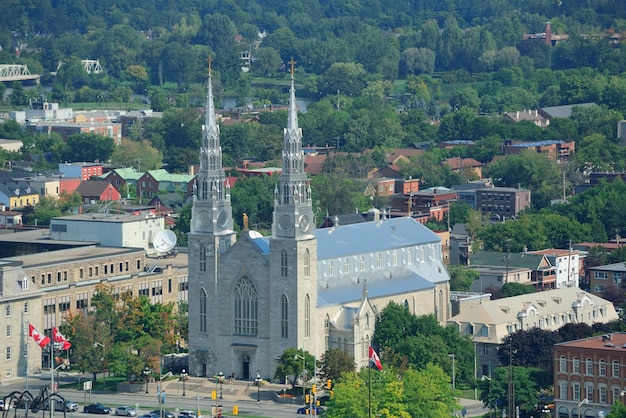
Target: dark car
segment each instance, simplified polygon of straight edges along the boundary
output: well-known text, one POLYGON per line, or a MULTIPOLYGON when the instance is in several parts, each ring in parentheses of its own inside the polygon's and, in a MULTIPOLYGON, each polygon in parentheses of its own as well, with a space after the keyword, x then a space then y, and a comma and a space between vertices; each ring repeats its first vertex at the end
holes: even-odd
POLYGON ((87 413, 100 414, 110 414, 111 412, 111 408, 105 406, 99 403, 94 403, 96 404, 92 404, 84 406, 83 411, 83 412, 87 413))
POLYGON ((165 410, 159 411, 161 410, 155 410, 148 413, 150 414, 157 417, 168 418, 175 418, 175 414, 170 411, 165 410), (161 414, 162 412, 162 416, 161 414))
POLYGON ((302 407, 297 410, 297 414, 320 415, 322 414, 323 410, 324 409, 318 406, 312 407, 314 406, 304 406, 306 407, 302 407))

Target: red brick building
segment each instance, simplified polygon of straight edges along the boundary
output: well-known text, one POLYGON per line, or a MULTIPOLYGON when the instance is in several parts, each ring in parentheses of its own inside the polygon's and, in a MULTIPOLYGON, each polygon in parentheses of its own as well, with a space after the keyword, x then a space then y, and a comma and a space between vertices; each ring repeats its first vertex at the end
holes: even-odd
POLYGON ((626 385, 626 333, 615 333, 566 342, 554 345, 553 355, 554 367, 554 382, 555 410, 557 418, 602 417, 608 415, 612 405, 617 401, 622 399, 626 385))

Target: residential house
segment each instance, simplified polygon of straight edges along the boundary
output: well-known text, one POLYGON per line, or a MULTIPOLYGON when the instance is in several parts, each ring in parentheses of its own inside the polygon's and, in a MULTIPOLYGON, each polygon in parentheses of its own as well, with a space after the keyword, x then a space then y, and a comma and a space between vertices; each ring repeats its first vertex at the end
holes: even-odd
POLYGON ((130 195, 129 187, 131 186, 137 189, 137 181, 142 177, 144 173, 137 171, 132 167, 127 168, 116 168, 100 176, 100 178, 111 184, 124 196, 130 195))
POLYGON ((580 276, 583 269, 583 259, 579 251, 572 249, 543 249, 545 250, 533 251, 528 252, 528 254, 536 254, 545 255, 551 264, 551 265, 555 266, 556 280, 556 288, 569 287, 580 287, 580 276))
POLYGON ((59 163, 59 170, 65 177, 72 178, 79 178, 84 181, 89 180, 93 177, 97 177, 103 175, 103 166, 101 163, 81 162, 73 162, 69 163, 59 163))
POLYGON ((177 192, 181 193, 186 197, 192 196, 193 191, 193 187, 195 180, 195 176, 186 174, 171 174, 162 168, 158 170, 152 170, 145 173, 137 180, 138 196, 151 198, 155 196, 159 193, 168 193, 177 192))
MULTIPOLYGON (((606 417, 615 403, 624 401, 624 391, 626 387, 626 333, 612 333, 560 343, 553 345, 554 376, 554 399, 556 418, 606 417)), ((593 311, 601 317, 601 312, 593 311)))
POLYGON ((611 302, 577 288, 570 287, 488 301, 482 300, 478 303, 462 306, 459 314, 454 316, 447 321, 448 324, 457 326, 462 336, 469 336, 476 345, 478 375, 491 376, 494 369, 500 365, 497 356, 498 345, 509 335, 517 331, 538 328, 543 330, 554 331, 568 323, 584 323, 590 325, 597 323, 608 323, 619 318, 611 302))
POLYGON ((0 184, 0 203, 6 205, 10 210, 21 209, 30 206, 35 206, 39 201, 39 197, 38 193, 32 191, 29 185, 24 182, 9 182, 4 184, 0 184))
POLYGON ((407 212, 418 221, 424 223, 430 219, 434 219, 438 221, 444 221, 449 210, 450 203, 457 200, 457 195, 455 191, 444 187, 433 187, 422 190, 419 190, 406 195, 404 193, 396 194, 391 198, 390 206, 392 216, 407 216, 407 212))
POLYGON ((370 170, 367 175, 367 179, 380 178, 392 178, 397 179, 402 178, 400 171, 400 167, 396 165, 389 165, 383 167, 370 170))
POLYGON ((623 283, 626 278, 626 263, 622 262, 612 264, 597 266, 588 268, 588 274, 590 285, 590 291, 594 294, 601 295, 607 287, 611 286, 624 287, 623 283))
POLYGON ((449 167, 452 172, 458 173, 462 173, 465 178, 470 178, 474 177, 478 178, 482 178, 482 168, 483 164, 476 160, 472 158, 466 158, 454 157, 445 159, 441 164, 449 167))
POLYGON ((554 161, 559 161, 568 159, 575 151, 575 142, 573 141, 552 140, 529 142, 522 142, 507 140, 504 146, 504 154, 507 155, 518 154, 526 150, 531 150, 544 155, 554 161))
POLYGON ((11 228, 18 225, 22 225, 22 213, 14 211, 7 211, 5 205, 0 205, 0 228, 11 228))
POLYGON ((76 192, 81 196, 82 201, 85 203, 91 203, 107 201, 117 201, 121 199, 121 195, 119 191, 108 182, 102 181, 89 180, 81 182, 76 192))
POLYGON ((509 282, 532 285, 539 291, 554 289, 556 288, 556 267, 552 265, 546 255, 529 253, 509 253, 490 251, 477 251, 469 256, 469 265, 476 268, 483 267, 491 267, 500 272, 502 280, 500 286, 509 282), (530 270, 530 281, 527 275, 527 270, 530 270))
POLYGON ((527 121, 532 123, 539 127, 544 128, 549 126, 550 121, 539 114, 538 110, 522 110, 524 111, 505 112, 502 119, 506 122, 518 123, 522 121, 527 121))

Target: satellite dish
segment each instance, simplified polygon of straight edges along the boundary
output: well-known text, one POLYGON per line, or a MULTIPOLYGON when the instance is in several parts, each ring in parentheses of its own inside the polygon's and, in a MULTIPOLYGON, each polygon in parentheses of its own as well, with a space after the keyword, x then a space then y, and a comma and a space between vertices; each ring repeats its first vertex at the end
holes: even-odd
POLYGON ((176 234, 172 231, 167 229, 168 230, 161 230, 154 236, 153 243, 154 248, 159 252, 166 253, 173 249, 177 242, 176 234))

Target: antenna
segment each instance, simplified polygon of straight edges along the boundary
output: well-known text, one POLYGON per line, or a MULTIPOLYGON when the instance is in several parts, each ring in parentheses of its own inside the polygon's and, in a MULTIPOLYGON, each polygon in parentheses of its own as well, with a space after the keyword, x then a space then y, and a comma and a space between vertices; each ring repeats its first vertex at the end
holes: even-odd
POLYGON ((154 248, 160 253, 167 253, 174 248, 177 242, 176 236, 174 232, 168 229, 159 231, 154 237, 153 242, 154 248))

